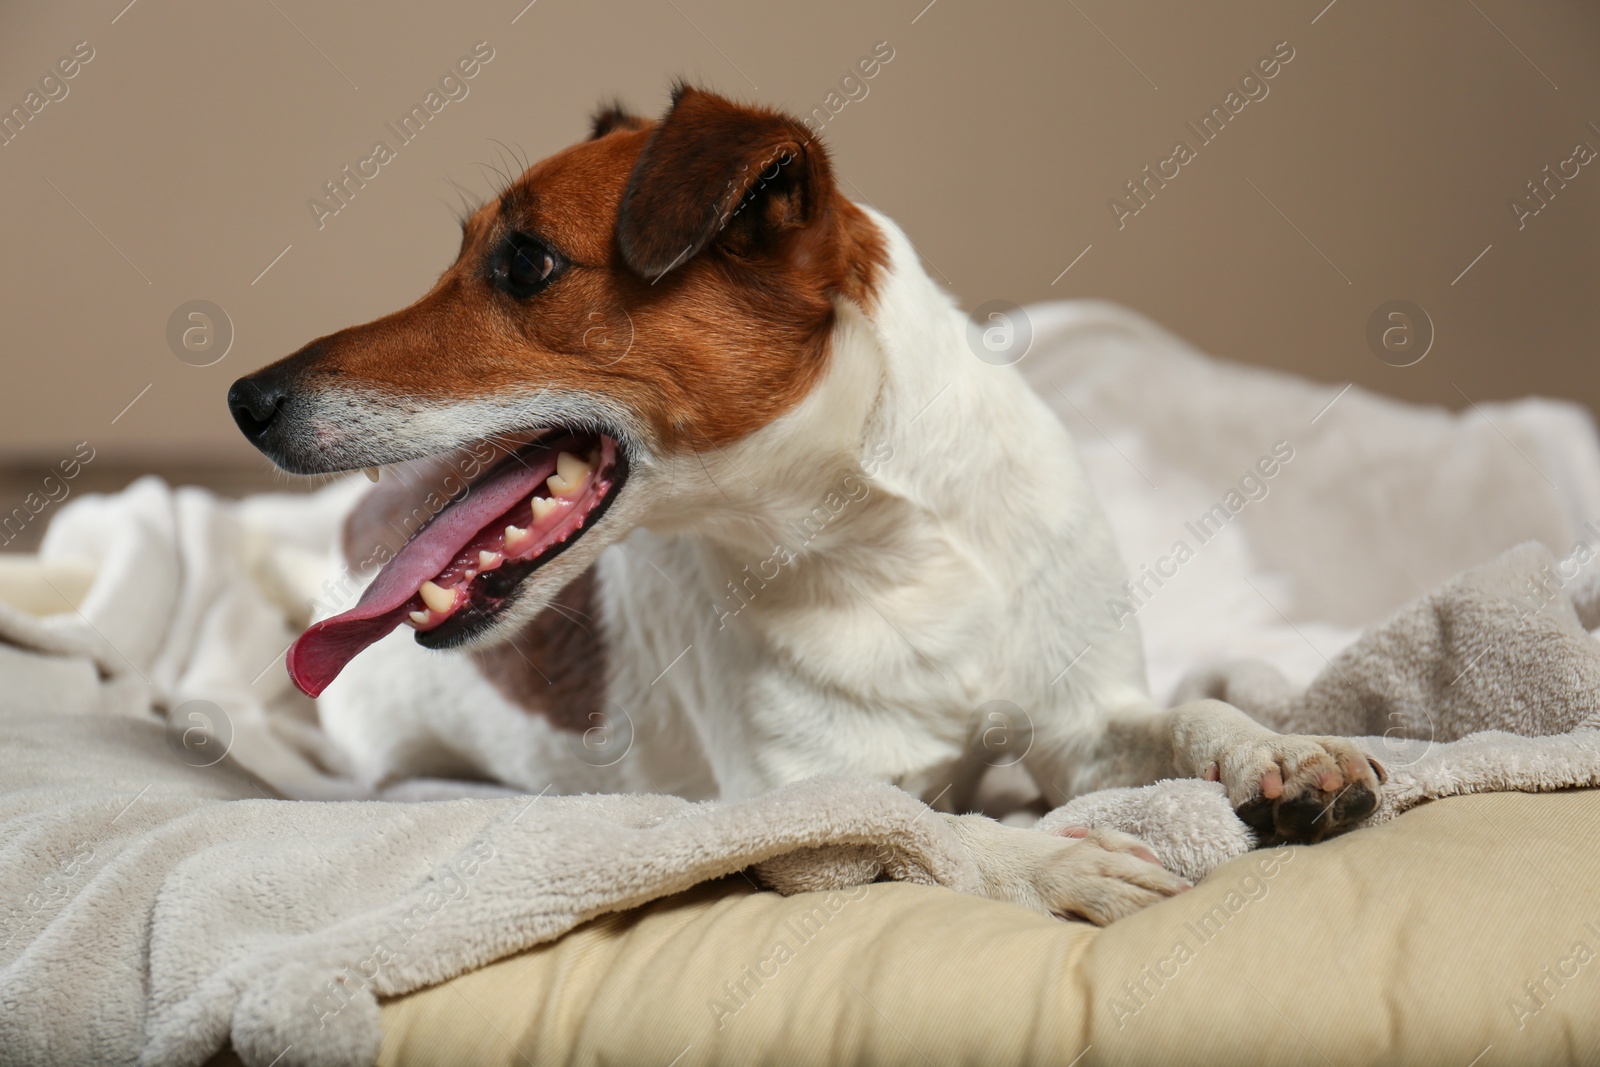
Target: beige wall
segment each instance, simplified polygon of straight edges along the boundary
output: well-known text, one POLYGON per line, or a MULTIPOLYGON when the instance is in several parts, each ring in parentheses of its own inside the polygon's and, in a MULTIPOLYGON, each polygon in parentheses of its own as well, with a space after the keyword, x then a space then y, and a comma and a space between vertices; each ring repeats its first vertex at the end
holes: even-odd
POLYGON ((0 390, 0 464, 50 462, 91 440, 102 472, 263 465, 230 424, 222 398, 229 381, 324 332, 383 313, 418 295, 452 256, 457 242, 453 180, 481 197, 509 151, 535 159, 579 137, 595 101, 615 95, 653 113, 678 74, 733 94, 799 109, 820 105, 857 60, 886 40, 895 57, 825 129, 850 192, 898 219, 964 304, 1091 296, 1127 302, 1216 353, 1449 406, 1534 392, 1600 404, 1592 350, 1600 322, 1599 165, 1585 166, 1522 230, 1507 201, 1583 142, 1600 148, 1600 11, 1589 1, 1431 0, 1406 4, 1313 0, 994 2, 760 4, 727 0, 557 0, 406 4, 99 0, 0 7, 0 105, 15 106, 81 40, 94 56, 0 154, 5 389, 0 390), (319 230, 306 203, 346 164, 353 164, 479 40, 495 57, 398 157, 319 230), (1370 313, 1395 297, 1422 304, 1438 331, 1426 360, 1402 369, 1380 362, 1364 338, 1370 313), (169 314, 194 298, 224 307, 237 333, 226 359, 203 369, 179 362, 165 339, 169 314), (1284 40, 1294 55, 1210 145, 1188 130, 1284 40), (1120 229, 1107 201, 1184 138, 1197 156, 1120 229))

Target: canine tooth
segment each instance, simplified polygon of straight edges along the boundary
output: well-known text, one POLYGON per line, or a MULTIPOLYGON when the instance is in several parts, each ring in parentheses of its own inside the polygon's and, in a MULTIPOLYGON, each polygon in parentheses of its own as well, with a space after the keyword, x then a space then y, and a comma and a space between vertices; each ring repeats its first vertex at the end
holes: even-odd
POLYGON ((547 485, 556 496, 565 497, 576 495, 591 470, 590 465, 584 460, 568 452, 564 451, 558 454, 556 472, 547 479, 547 485))
POLYGON ((418 626, 426 625, 431 619, 431 612, 424 610, 410 612, 409 616, 411 621, 418 626))
POLYGON ((557 509, 559 505, 552 499, 540 497, 536 495, 532 497, 531 509, 533 521, 537 524, 557 509))
POLYGON ((481 569, 486 570, 502 562, 503 558, 500 553, 487 550, 480 550, 478 557, 481 569))
POLYGON ((456 597, 454 591, 445 589, 430 580, 425 582, 419 587, 419 592, 424 602, 430 610, 442 613, 449 611, 454 605, 456 597))
POLYGON ((557 465, 557 472, 569 482, 580 483, 589 472, 591 467, 587 461, 570 453, 563 452, 558 454, 557 465))
POLYGON ((376 466, 364 467, 364 473, 370 482, 377 483, 380 479, 380 468, 376 466))
POLYGON ((505 529, 505 543, 508 553, 515 554, 531 540, 529 531, 509 524, 505 529))

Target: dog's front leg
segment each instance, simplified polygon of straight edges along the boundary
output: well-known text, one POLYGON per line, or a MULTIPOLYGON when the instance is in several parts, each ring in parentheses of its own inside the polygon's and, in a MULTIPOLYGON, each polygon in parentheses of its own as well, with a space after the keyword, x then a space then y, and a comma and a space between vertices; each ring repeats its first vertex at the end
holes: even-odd
MULTIPOLYGON (((1189 888, 1187 881, 1163 868, 1154 854, 1135 838, 1122 833, 1073 828, 1054 834, 1007 826, 985 815, 941 812, 978 873, 983 896, 1020 904, 1042 914, 1106 924, 1189 888)), ((712 756, 724 798, 759 795, 782 783, 822 773, 846 773, 893 783, 914 795, 938 803, 958 790, 938 786, 958 772, 954 757, 915 771, 891 770, 872 760, 871 753, 894 752, 886 737, 877 744, 848 742, 849 730, 755 734, 761 709, 771 704, 757 704, 740 717, 743 745, 723 745, 712 756)), ((785 891, 824 887, 829 881, 810 883, 812 873, 779 864, 763 866, 762 881, 785 891)), ((881 872, 881 856, 876 863, 867 849, 842 861, 853 870, 842 877, 870 880, 881 872)))
POLYGON ((1028 767, 1055 801, 1100 788, 1143 785, 1169 777, 1199 777, 1221 782, 1237 814, 1268 840, 1315 841, 1363 820, 1376 808, 1385 776, 1383 768, 1346 738, 1277 734, 1230 705, 1216 700, 1200 700, 1166 710, 1139 708, 1108 716, 1097 728, 1085 728, 1036 745, 1028 767))
POLYGON ((1190 888, 1186 880, 1164 869, 1155 855, 1136 839, 1126 834, 1081 828, 1058 835, 1004 825, 987 816, 944 814, 980 873, 985 896, 1018 903, 1037 912, 1062 918, 1078 918, 1104 925, 1190 888))

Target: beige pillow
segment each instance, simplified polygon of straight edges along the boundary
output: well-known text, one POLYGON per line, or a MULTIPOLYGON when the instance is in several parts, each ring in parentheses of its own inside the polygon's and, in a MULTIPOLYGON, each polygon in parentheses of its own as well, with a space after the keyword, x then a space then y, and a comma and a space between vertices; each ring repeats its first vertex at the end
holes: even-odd
POLYGON ((1436 801, 1383 826, 1318 845, 1257 852, 1227 864, 1193 891, 1104 930, 1036 917, 1018 907, 910 884, 881 884, 841 893, 778 897, 736 877, 590 924, 557 941, 383 1005, 383 1064, 643 1063, 687 1067, 692 1064, 1209 1063, 1445 1064, 1454 1067, 1553 1062, 1594 1054, 1600 1029, 1600 790, 1551 795, 1498 794, 1436 801))

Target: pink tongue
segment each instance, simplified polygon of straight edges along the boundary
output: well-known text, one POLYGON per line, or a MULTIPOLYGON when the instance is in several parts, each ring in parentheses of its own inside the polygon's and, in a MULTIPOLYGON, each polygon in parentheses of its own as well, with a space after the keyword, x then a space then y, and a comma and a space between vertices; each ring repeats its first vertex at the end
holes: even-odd
POLYGON ((287 655, 287 669, 294 684, 309 696, 318 697, 356 655, 401 624, 411 609, 421 584, 439 574, 485 527, 531 495, 555 470, 556 451, 544 449, 521 453, 472 486, 467 495, 447 507, 419 531, 385 565, 351 610, 313 624, 291 646, 287 655))

